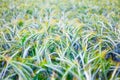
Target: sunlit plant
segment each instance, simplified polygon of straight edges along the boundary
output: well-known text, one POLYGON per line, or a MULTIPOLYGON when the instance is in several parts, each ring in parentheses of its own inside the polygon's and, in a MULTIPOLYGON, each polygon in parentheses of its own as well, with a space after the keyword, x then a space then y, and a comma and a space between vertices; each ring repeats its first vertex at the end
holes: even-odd
POLYGON ((114 46, 119 43, 120 35, 120 18, 119 14, 120 10, 119 5, 119 0, 106 0, 108 1, 102 0, 98 1, 94 0, 89 1, 89 0, 49 0, 9 0, 1 0, 0 3, 0 80, 119 80, 120 78, 119 63, 112 60, 113 59, 106 60, 105 57, 108 52, 114 49, 114 46))

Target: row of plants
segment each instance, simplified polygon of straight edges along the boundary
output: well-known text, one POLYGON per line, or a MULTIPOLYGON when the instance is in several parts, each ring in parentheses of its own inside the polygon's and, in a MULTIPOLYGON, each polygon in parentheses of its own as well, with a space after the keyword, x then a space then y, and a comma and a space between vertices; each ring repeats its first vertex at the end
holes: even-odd
POLYGON ((114 46, 119 43, 120 37, 120 15, 119 0, 98 0, 100 1, 94 0, 54 0, 14 0, 0 0, 0 80, 110 80, 120 80, 119 63, 115 62, 110 59, 108 60, 105 59, 105 55, 110 51, 113 50, 114 46))

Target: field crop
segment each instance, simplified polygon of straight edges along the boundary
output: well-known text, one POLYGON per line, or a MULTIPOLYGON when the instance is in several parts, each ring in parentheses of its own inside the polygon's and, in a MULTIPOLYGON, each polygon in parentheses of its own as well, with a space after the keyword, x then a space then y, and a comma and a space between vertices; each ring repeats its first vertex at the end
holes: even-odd
POLYGON ((113 50, 116 44, 120 43, 120 0, 0 0, 0 80, 120 80, 120 63, 116 62, 111 59, 106 60, 105 57, 108 52, 113 50))

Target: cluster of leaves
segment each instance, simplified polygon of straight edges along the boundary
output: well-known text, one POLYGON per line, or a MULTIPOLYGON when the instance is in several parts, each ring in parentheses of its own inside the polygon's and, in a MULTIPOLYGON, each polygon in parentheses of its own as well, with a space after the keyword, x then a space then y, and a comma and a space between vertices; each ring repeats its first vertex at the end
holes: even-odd
POLYGON ((119 0, 89 0, 33 0, 0 0, 0 80, 97 80, 120 79, 119 65, 113 61, 109 60, 108 61, 104 59, 106 53, 113 48, 113 46, 120 42, 120 37, 120 7, 119 9, 120 4, 119 0))

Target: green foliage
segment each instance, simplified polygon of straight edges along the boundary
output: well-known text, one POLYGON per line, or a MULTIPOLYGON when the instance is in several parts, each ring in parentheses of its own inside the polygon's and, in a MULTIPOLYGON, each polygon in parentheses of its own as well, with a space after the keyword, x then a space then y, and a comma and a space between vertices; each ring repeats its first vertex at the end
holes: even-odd
POLYGON ((104 80, 118 80, 120 77, 120 73, 118 69, 119 67, 119 63, 114 62, 110 59, 111 60, 105 60, 105 55, 110 51, 111 51, 116 44, 119 43, 120 31, 120 4, 119 0, 0 0, 0 80, 99 80, 97 79, 104 80))

